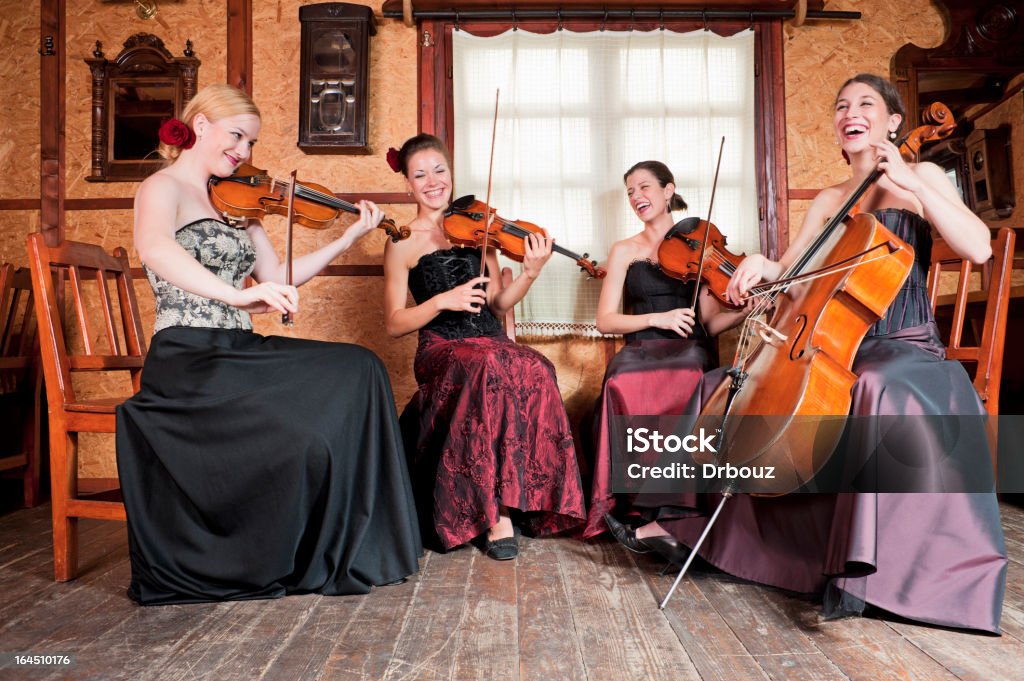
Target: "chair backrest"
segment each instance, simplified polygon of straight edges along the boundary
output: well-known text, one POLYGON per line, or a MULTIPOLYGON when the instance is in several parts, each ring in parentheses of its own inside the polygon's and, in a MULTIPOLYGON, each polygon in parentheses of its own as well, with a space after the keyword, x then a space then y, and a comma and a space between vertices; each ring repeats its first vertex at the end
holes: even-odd
POLYGON ((37 329, 30 273, 28 268, 18 268, 6 263, 0 266, 0 394, 15 392, 26 383, 32 369, 37 339, 37 329))
POLYGON ((127 252, 119 246, 110 255, 97 245, 67 241, 53 247, 47 246, 41 234, 29 234, 27 241, 31 271, 39 318, 40 345, 48 396, 51 406, 77 402, 71 372, 126 370, 130 372, 133 390, 138 391, 146 349, 127 252), (109 286, 113 282, 116 298, 112 298, 109 286), (71 351, 69 342, 74 337, 76 350, 71 351), (113 303, 116 299, 116 314, 113 303))
POLYGON ((952 303, 952 321, 946 350, 947 357, 975 366, 973 384, 990 414, 998 415, 999 393, 1015 241, 1013 229, 1004 226, 992 243, 993 258, 985 267, 989 269, 981 274, 983 289, 971 291, 972 264, 958 255, 941 239, 936 239, 932 251, 932 262, 928 280, 929 298, 933 309, 952 303), (964 329, 970 303, 984 303, 984 316, 980 331, 975 323, 970 335, 975 345, 965 345, 964 329), (940 296, 942 272, 957 271, 959 275, 955 294, 940 296))

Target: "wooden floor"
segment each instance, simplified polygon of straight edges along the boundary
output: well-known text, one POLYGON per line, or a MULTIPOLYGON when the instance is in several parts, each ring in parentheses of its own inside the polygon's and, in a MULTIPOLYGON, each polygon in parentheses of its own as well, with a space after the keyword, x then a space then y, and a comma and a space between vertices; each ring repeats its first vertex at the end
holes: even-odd
POLYGON ((1002 506, 1011 561, 1000 638, 874 618, 821 622, 814 602, 707 570, 687 578, 664 613, 655 606, 672 579, 658 575, 659 564, 646 556, 635 556, 611 543, 584 544, 570 539, 526 540, 517 562, 497 563, 468 548, 446 555, 426 553, 419 575, 402 585, 377 589, 366 597, 293 596, 281 600, 138 608, 124 594, 130 571, 123 523, 83 522, 82 550, 84 573, 74 583, 53 583, 48 506, 0 516, 0 653, 73 654, 72 667, 0 668, 0 678, 143 679, 441 679, 522 680, 848 679, 1024 679, 1024 512, 1016 506, 1002 506))

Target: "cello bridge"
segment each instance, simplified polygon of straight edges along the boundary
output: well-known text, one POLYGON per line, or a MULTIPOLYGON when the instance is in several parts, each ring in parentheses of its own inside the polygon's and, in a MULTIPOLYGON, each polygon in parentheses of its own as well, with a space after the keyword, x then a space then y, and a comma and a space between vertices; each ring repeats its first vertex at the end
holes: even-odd
POLYGON ((755 330, 763 341, 768 344, 774 346, 782 345, 788 340, 788 336, 783 334, 760 319, 752 319, 751 322, 755 330))

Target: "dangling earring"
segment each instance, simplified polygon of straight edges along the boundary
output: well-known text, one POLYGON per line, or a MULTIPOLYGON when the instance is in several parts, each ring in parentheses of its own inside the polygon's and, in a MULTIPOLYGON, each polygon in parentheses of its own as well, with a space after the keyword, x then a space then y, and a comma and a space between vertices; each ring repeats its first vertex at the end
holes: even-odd
POLYGON ((898 135, 896 131, 890 131, 888 134, 888 138, 891 142, 896 140, 898 135))

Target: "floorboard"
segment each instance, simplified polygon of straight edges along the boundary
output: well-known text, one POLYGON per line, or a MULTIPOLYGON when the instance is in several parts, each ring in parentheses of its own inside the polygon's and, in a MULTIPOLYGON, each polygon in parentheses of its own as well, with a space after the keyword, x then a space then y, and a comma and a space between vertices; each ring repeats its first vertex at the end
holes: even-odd
POLYGON ((470 547, 445 554, 425 552, 417 575, 404 584, 377 588, 365 596, 302 595, 267 601, 139 607, 124 594, 130 577, 125 524, 82 520, 80 577, 64 585, 53 581, 48 505, 0 515, 0 653, 71 654, 73 667, 0 668, 1 679, 218 680, 479 681, 678 681, 751 679, 866 680, 885 678, 962 681, 1016 679, 1024 665, 1024 510, 1005 503, 1002 508, 1009 561, 1001 637, 920 625, 889 616, 823 621, 819 603, 810 598, 746 582, 704 566, 692 570, 663 612, 657 608, 675 575, 659 575, 662 562, 650 555, 636 555, 609 541, 583 543, 571 538, 524 539, 518 560, 499 564, 470 547))

